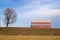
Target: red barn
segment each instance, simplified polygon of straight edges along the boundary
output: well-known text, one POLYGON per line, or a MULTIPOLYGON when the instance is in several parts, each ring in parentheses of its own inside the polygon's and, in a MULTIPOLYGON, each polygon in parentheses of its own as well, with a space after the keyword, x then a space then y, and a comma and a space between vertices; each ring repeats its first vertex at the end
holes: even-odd
POLYGON ((32 28, 51 28, 51 21, 49 19, 45 18, 38 19, 36 17, 34 20, 33 18, 31 23, 32 25, 31 24, 32 28))

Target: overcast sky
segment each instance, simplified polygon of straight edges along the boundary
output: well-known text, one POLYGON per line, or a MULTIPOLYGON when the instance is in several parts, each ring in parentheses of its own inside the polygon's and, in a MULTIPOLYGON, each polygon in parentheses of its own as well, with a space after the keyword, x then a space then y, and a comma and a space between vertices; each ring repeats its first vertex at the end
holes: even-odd
POLYGON ((52 28, 60 28, 60 0, 0 0, 0 15, 2 19, 1 20, 1 26, 5 26, 4 23, 3 19, 4 21, 4 10, 7 8, 11 8, 16 12, 18 16, 17 17, 17 22, 11 26, 16 27, 30 27, 31 25, 31 19, 34 18, 47 18, 51 20, 51 24, 52 28))

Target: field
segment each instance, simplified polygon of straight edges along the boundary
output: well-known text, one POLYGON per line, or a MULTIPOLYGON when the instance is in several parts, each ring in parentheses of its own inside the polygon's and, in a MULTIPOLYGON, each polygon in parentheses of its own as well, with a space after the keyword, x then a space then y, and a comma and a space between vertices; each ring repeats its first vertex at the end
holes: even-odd
POLYGON ((14 36, 10 35, 0 35, 0 40, 60 40, 60 36, 34 36, 30 35, 32 36, 28 36, 24 35, 26 36, 20 35, 12 35, 14 36))
POLYGON ((51 28, 47 29, 33 28, 13 28, 9 27, 11 28, 0 28, 0 40, 60 40, 60 29, 56 28, 52 28, 51 30, 51 28))
POLYGON ((47 29, 35 28, 0 28, 0 35, 48 35, 52 36, 50 35, 56 36, 60 36, 60 29, 47 29))

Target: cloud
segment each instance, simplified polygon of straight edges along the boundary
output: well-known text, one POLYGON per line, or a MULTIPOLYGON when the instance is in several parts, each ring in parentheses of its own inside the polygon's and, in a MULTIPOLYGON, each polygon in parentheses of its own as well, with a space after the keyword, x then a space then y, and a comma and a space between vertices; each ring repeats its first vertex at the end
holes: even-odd
POLYGON ((31 0, 35 2, 31 3, 29 3, 21 7, 16 8, 19 10, 17 11, 21 11, 18 13, 22 13, 24 17, 25 15, 28 16, 33 16, 40 15, 38 16, 45 15, 57 15, 55 14, 59 15, 60 11, 60 9, 51 9, 51 1, 53 0, 45 0, 45 2, 44 2, 44 0, 43 1, 39 0, 31 0), (48 2, 49 3, 45 4, 43 3, 48 2))
MULTIPOLYGON (((23 16, 27 17, 25 18, 30 17, 39 16, 43 15, 47 16, 45 15, 49 16, 56 15, 60 15, 60 9, 52 9, 51 10, 50 5, 47 4, 43 7, 39 7, 39 4, 36 9, 35 7, 35 9, 35 10, 30 9, 32 10, 26 10, 29 8, 34 8, 33 6, 29 7, 31 6, 27 6, 24 12, 22 13, 24 13, 23 16), (39 9, 38 10, 38 8, 39 8, 39 9)), ((24 8, 25 8, 25 7, 24 6, 24 8)))

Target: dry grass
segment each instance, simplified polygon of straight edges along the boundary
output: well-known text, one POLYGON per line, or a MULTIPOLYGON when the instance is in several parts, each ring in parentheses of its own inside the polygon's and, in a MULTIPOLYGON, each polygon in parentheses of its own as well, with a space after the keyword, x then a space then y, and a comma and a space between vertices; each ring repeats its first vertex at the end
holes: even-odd
POLYGON ((31 36, 33 35, 29 36, 24 35, 26 36, 20 35, 0 35, 0 40, 60 40, 60 36, 31 36))
POLYGON ((49 36, 54 35, 52 36, 56 35, 54 36, 60 36, 60 29, 52 29, 54 28, 50 29, 46 29, 34 28, 15 28, 9 27, 11 28, 0 28, 0 35, 47 35, 49 36))
POLYGON ((0 28, 0 40, 60 40, 60 29, 39 29, 27 28, 0 28))

